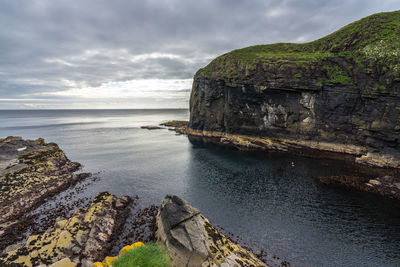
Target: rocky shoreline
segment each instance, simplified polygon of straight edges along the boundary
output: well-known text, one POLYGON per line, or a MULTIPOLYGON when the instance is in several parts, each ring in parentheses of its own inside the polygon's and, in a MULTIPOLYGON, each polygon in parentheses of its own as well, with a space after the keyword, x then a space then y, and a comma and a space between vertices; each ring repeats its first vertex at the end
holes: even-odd
POLYGON ((364 175, 350 176, 334 176, 314 177, 315 180, 325 185, 341 187, 367 192, 389 199, 400 201, 400 168, 398 168, 397 163, 385 158, 381 156, 371 156, 365 148, 353 145, 334 144, 308 141, 283 139, 234 134, 219 132, 202 131, 190 129, 187 122, 182 121, 178 124, 168 122, 164 124, 169 125, 170 129, 182 134, 186 134, 192 143, 211 143, 224 146, 232 147, 243 150, 292 153, 298 155, 319 158, 324 158, 346 160, 350 163, 359 168, 365 168, 364 175), (365 173, 369 171, 369 175, 365 173))
POLYGON ((42 234, 32 235, 27 239, 26 243, 15 249, 13 247, 6 249, 6 253, 0 260, 0 264, 7 265, 18 264, 22 266, 28 266, 49 265, 62 260, 72 262, 86 266, 93 266, 93 262, 103 257, 110 251, 112 236, 117 232, 125 218, 123 215, 124 211, 131 201, 130 197, 124 197, 118 198, 106 192, 98 194, 91 204, 89 209, 77 209, 70 218, 57 221, 54 226, 42 234))
POLYGON ((74 173, 80 169, 81 165, 78 163, 70 161, 56 144, 52 143, 45 143, 44 139, 30 140, 24 140, 20 137, 8 137, 0 140, 0 250, 6 245, 19 239, 15 231, 23 231, 26 221, 25 214, 44 203, 51 197, 82 180, 88 177, 89 173, 74 173))
POLYGON ((397 201, 400 201, 400 178, 398 177, 388 176, 378 177, 371 179, 366 178, 357 176, 332 176, 324 177, 318 176, 320 177, 314 177, 317 181, 323 184, 331 186, 336 186, 359 190, 381 196, 385 198, 390 199, 397 201))
MULTIPOLYGON (((197 266, 202 261, 203 266, 267 266, 260 258, 265 255, 256 255, 227 238, 212 226, 200 212, 178 197, 174 196, 167 196, 160 207, 152 206, 143 208, 138 205, 139 197, 117 197, 107 192, 100 193, 87 205, 78 204, 77 208, 73 213, 65 212, 54 220, 50 219, 51 225, 40 228, 33 232, 28 230, 28 225, 36 224, 34 220, 28 220, 26 214, 40 207, 64 190, 78 190, 74 184, 88 177, 89 173, 76 173, 81 167, 80 163, 71 162, 55 143, 46 143, 43 139, 25 140, 19 137, 8 137, 0 140, 0 197, 2 205, 0 209, 1 222, 0 227, 0 266, 50 266, 54 267, 69 266, 90 266, 110 255, 115 255, 126 245, 137 241, 150 242, 158 242, 165 245, 175 266, 197 266), (186 229, 187 234, 181 235, 181 229, 186 229), (23 238, 25 231, 29 236, 23 238), (186 239, 191 241, 187 244, 186 239)), ((284 260, 281 266, 290 266, 284 260)), ((55 211, 55 215, 60 213, 55 211)))

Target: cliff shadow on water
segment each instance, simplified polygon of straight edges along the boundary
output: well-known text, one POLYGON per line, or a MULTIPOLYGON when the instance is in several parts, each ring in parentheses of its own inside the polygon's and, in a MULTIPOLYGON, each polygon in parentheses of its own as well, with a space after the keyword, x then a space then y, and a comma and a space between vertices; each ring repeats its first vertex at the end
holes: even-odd
POLYGON ((317 181, 314 177, 343 175, 364 177, 368 179, 388 170, 377 168, 363 168, 347 160, 314 158, 279 152, 240 151, 229 146, 217 146, 209 139, 189 137, 194 147, 190 164, 190 188, 196 188, 187 195, 200 210, 206 210, 205 215, 218 225, 230 225, 224 229, 239 236, 238 243, 254 249, 263 249, 269 253, 267 258, 282 257, 296 266, 324 266, 327 262, 341 266, 360 265, 359 257, 366 259, 365 251, 369 255, 367 260, 370 264, 377 263, 383 258, 388 265, 398 261, 397 257, 400 225, 400 213, 398 202, 386 199, 376 195, 354 190, 327 186, 317 181), (380 242, 385 242, 385 246, 389 244, 391 248, 382 249, 380 242))

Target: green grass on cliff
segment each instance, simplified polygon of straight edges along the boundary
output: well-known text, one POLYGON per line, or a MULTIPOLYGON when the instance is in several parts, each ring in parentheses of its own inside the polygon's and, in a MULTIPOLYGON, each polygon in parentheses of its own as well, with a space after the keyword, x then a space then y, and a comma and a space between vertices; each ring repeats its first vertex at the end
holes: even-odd
MULTIPOLYGON (((271 65, 294 64, 301 68, 306 68, 312 64, 323 67, 326 59, 341 57, 353 63, 361 68, 367 69, 376 64, 380 64, 386 66, 384 70, 393 76, 398 76, 400 73, 400 11, 380 13, 369 16, 352 23, 329 35, 317 40, 307 43, 298 44, 292 43, 280 43, 265 45, 258 45, 235 50, 218 57, 205 67, 199 70, 196 75, 198 77, 210 77, 228 79, 235 79, 255 69, 258 64, 271 65)), ((344 85, 352 82, 344 70, 336 70, 327 71, 329 79, 327 82, 343 84, 344 85)))
POLYGON ((124 255, 119 258, 113 265, 113 267, 130 267, 130 266, 134 267, 138 266, 143 267, 167 267, 171 266, 171 262, 167 253, 164 248, 159 245, 153 244, 149 244, 141 247, 136 247, 135 249, 127 251, 124 255))

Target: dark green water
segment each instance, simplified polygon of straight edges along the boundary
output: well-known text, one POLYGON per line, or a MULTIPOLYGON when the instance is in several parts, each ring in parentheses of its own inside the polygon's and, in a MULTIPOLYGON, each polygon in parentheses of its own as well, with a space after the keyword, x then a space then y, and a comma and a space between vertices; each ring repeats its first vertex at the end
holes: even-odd
POLYGON ((241 237, 253 247, 263 247, 270 253, 288 261, 294 266, 400 266, 400 210, 390 203, 366 194, 326 187, 315 183, 311 176, 318 175, 345 174, 353 171, 342 161, 319 160, 284 154, 266 154, 236 151, 213 146, 193 146, 185 136, 177 136, 172 131, 139 129, 143 125, 153 125, 172 119, 188 119, 188 110, 74 110, 69 111, 0 111, 0 136, 19 135, 28 138, 44 137, 48 141, 57 142, 70 159, 83 163, 85 171, 97 173, 100 179, 86 188, 86 194, 91 196, 100 191, 109 191, 118 195, 140 195, 147 204, 159 204, 166 194, 177 194, 202 211, 212 222, 241 237), (296 166, 291 167, 292 160, 296 166))

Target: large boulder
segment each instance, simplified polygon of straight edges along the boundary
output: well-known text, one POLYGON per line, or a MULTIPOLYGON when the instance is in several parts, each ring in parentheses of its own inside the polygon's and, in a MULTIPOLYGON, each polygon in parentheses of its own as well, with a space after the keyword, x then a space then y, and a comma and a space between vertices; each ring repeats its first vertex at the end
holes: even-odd
POLYGON ((229 240, 224 235, 217 231, 203 215, 198 210, 191 206, 184 200, 176 196, 166 196, 160 208, 157 218, 157 226, 158 224, 157 239, 165 244, 175 266, 191 266, 195 267, 202 266, 222 266, 226 267, 231 266, 268 266, 257 258, 254 254, 229 240))

